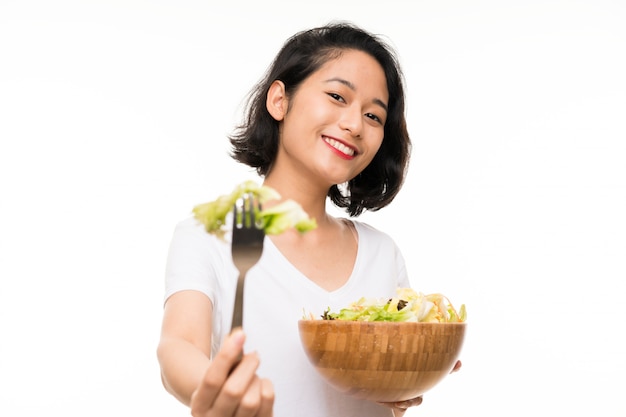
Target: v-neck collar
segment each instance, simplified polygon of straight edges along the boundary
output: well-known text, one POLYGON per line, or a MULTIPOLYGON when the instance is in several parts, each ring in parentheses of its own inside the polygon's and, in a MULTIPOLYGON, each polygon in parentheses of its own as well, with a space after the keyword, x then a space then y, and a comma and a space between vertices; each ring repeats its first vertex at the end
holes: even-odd
POLYGON ((320 286, 310 279, 290 262, 276 246, 270 238, 266 238, 264 250, 273 251, 273 256, 268 257, 279 264, 268 266, 268 268, 274 270, 283 270, 286 279, 296 279, 302 282, 313 291, 326 295, 339 295, 345 291, 349 291, 356 276, 358 276, 362 263, 362 255, 365 251, 363 245, 367 244, 365 239, 362 238, 360 223, 350 220, 355 227, 355 231, 357 236, 357 252, 352 270, 349 277, 343 285, 336 289, 329 291, 320 286))

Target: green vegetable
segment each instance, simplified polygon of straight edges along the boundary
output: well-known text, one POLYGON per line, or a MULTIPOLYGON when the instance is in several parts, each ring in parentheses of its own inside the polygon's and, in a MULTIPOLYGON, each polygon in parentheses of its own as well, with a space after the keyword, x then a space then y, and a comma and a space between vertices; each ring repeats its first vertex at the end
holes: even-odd
POLYGON ((441 294, 430 294, 426 295, 409 288, 398 288, 397 296, 389 299, 373 299, 364 297, 335 313, 327 309, 320 317, 325 320, 373 321, 410 322, 466 322, 466 313, 465 304, 461 305, 459 312, 456 311, 448 299, 441 294))
MULTIPOLYGON (((281 199, 280 194, 270 187, 257 184, 250 180, 240 184, 229 194, 223 195, 212 201, 195 206, 192 211, 195 218, 203 224, 207 232, 222 238, 226 232, 226 217, 233 209, 234 204, 245 194, 250 193, 255 195, 262 206, 267 201, 281 199)), ((260 227, 264 229, 266 234, 280 234, 291 228, 303 233, 317 227, 315 219, 310 218, 298 203, 292 200, 287 200, 265 210, 256 208, 255 215, 260 227)))

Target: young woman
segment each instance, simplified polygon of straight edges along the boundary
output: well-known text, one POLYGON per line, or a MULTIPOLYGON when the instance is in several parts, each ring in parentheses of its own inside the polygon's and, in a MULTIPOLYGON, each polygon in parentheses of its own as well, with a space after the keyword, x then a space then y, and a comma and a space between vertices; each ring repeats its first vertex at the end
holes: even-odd
POLYGON ((238 274, 232 262, 229 245, 209 234, 192 218, 182 221, 175 229, 167 265, 164 317, 158 355, 165 389, 190 407, 193 416, 362 417, 403 415, 407 407, 421 403, 421 398, 393 404, 379 404, 351 398, 329 387, 310 365, 300 345, 297 322, 305 312, 322 313, 327 307, 337 310, 364 296, 377 298, 394 295, 396 288, 410 286, 403 256, 390 236, 364 223, 351 219, 333 217, 325 211, 328 200, 354 217, 366 210, 377 211, 391 202, 402 186, 410 154, 410 138, 406 128, 403 77, 394 53, 381 39, 351 24, 336 23, 298 33, 285 42, 266 75, 250 95, 244 121, 231 136, 233 159, 256 169, 265 184, 275 189, 283 198, 298 201, 319 227, 302 235, 294 231, 266 237, 262 259, 247 275, 243 330, 230 331, 230 307, 226 300, 231 300, 238 274), (242 362, 230 373, 240 351, 245 352, 242 362))

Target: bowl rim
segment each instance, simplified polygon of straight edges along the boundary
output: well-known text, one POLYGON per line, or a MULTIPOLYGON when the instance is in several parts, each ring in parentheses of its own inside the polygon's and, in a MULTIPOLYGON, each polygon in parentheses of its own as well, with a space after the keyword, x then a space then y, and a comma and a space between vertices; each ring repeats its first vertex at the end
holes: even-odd
POLYGON ((298 322, 299 324, 305 322, 309 323, 322 324, 337 324, 341 323, 343 325, 371 325, 375 326, 404 325, 423 326, 428 325, 428 326, 451 325, 467 325, 467 322, 415 322, 407 321, 403 322, 383 321, 369 321, 347 320, 334 320, 312 319, 299 319, 298 322))

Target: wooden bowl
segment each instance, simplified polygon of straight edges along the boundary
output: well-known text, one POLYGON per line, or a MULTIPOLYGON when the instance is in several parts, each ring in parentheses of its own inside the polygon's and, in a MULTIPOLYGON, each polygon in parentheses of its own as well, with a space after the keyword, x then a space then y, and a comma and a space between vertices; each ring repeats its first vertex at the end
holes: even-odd
POLYGON ((451 372, 459 356, 465 335, 466 323, 365 322, 336 320, 300 320, 298 324, 303 348, 311 363, 328 383, 338 390, 353 396, 374 401, 387 402, 402 401, 420 396, 436 385, 451 372))

